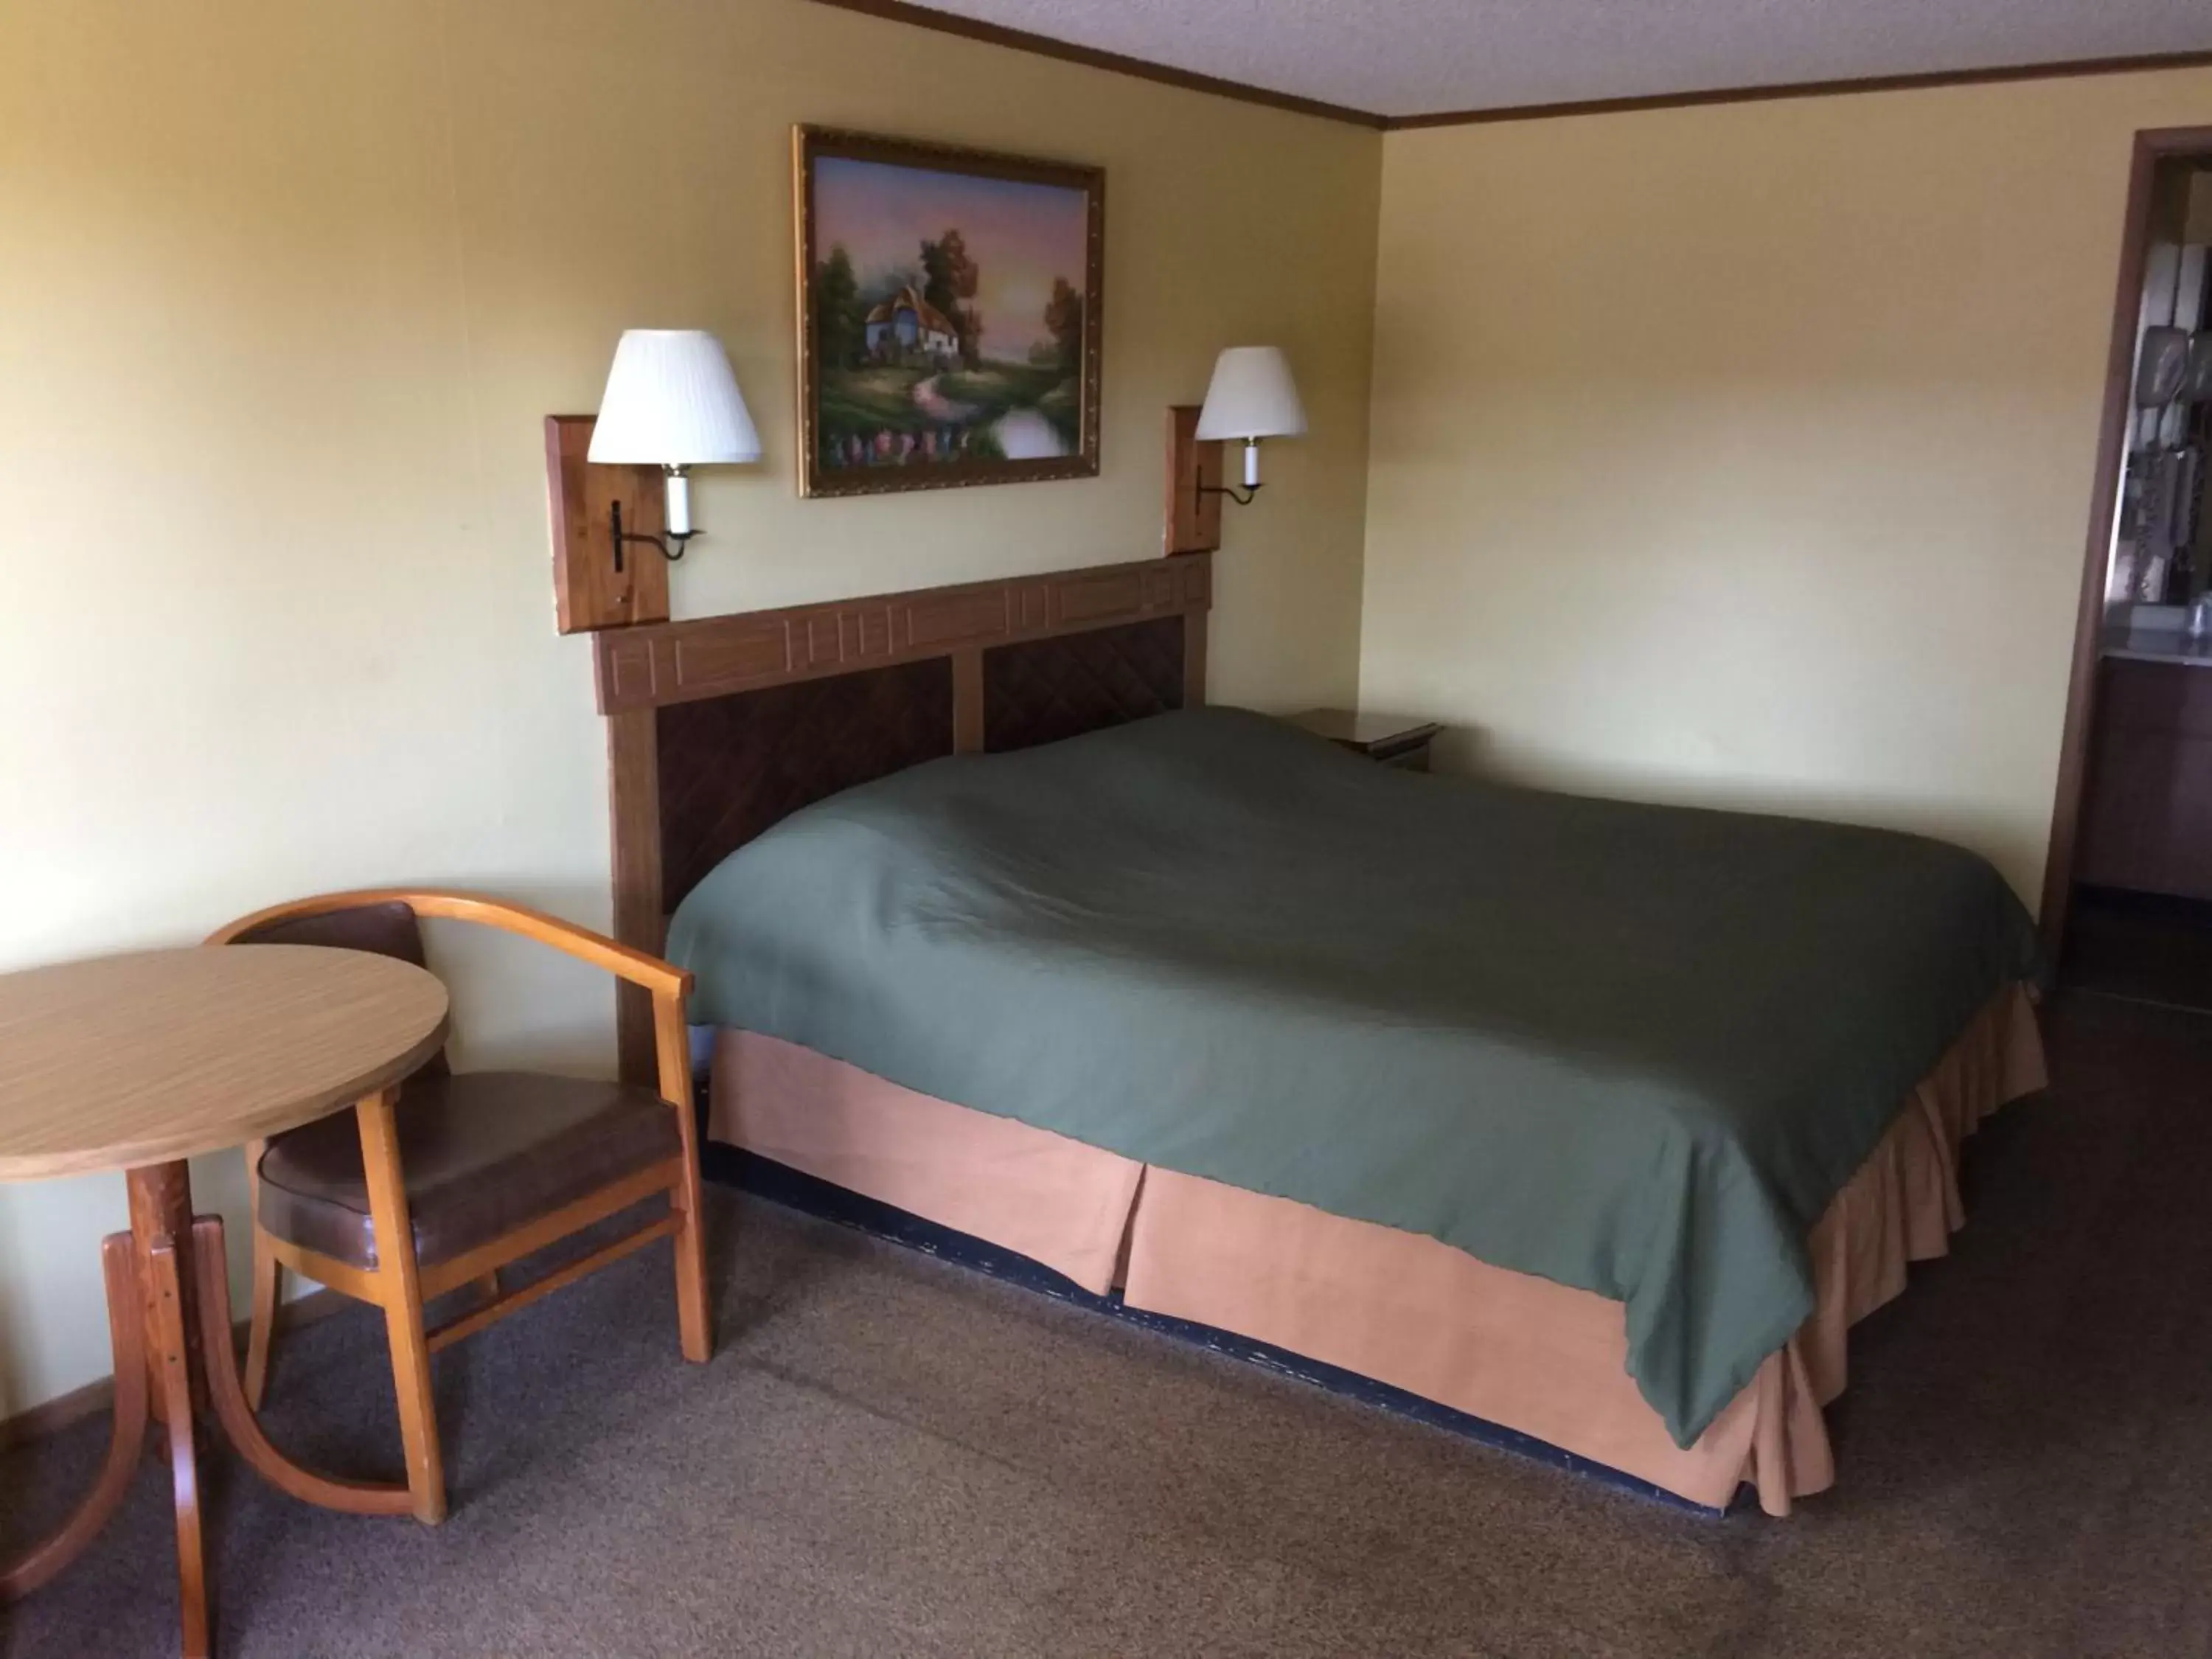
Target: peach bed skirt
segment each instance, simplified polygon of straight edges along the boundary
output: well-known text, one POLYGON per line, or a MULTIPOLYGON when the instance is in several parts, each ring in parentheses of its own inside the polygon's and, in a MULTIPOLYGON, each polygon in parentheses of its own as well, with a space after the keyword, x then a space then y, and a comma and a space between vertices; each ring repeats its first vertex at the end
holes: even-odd
POLYGON ((1212 1326, 1357 1373, 1523 1433, 1710 1507, 1724 1508, 1747 1480, 1771 1515, 1832 1484, 1835 1471, 1821 1408, 1845 1386, 1847 1328, 1903 1291, 1908 1261, 1941 1255, 1964 1218, 1955 1176, 1956 1150, 1986 1114, 2045 1084, 2043 1054, 2028 997, 2015 987, 1987 1006, 1913 1092, 1881 1142, 1811 1231, 1817 1310, 1687 1450, 1676 1446, 1627 1373, 1624 1306, 1595 1294, 1489 1265, 1433 1239, 1132 1161, 1049 1132, 916 1093, 804 1048, 740 1030, 716 1034, 710 1135, 880 1201, 1031 1257, 1097 1294, 1120 1285, 1127 1305, 1212 1326))

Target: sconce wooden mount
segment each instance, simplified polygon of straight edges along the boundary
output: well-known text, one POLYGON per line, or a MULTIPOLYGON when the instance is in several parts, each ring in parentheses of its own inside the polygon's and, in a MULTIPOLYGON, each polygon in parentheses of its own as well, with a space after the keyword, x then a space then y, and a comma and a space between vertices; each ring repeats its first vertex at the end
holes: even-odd
POLYGON ((1199 441, 1195 435, 1200 405, 1170 405, 1168 416, 1164 552, 1170 555, 1217 551, 1221 544, 1221 508, 1225 447, 1222 441, 1199 441))
POLYGON ((596 418, 590 416, 548 416, 544 425, 558 630, 563 635, 669 619, 668 562, 648 549, 618 558, 610 530, 614 523, 636 534, 659 535, 665 526, 665 493, 660 469, 655 466, 592 465, 586 459, 596 418))

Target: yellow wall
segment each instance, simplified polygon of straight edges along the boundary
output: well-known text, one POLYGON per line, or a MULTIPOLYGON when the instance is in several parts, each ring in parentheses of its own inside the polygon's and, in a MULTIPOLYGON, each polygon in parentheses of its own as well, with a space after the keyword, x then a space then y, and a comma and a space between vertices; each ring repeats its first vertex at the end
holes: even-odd
POLYGON ((1938 832, 1987 852, 2032 899, 2040 882, 2080 575, 2132 132, 2212 121, 2212 71, 2201 70, 1390 133, 1385 139, 1361 680, 1364 703, 1446 719, 1471 732, 1452 759, 1592 791, 1785 809, 1938 832))
MULTIPOLYGON (((602 924, 606 915, 603 757, 585 643, 553 634, 540 417, 593 406, 617 334, 625 325, 708 325, 721 334, 764 434, 765 465, 702 474, 696 495, 706 536, 674 576, 679 616, 1146 556, 1158 550, 1163 406, 1199 398, 1220 346, 1276 341, 1297 362, 1313 434, 1273 459, 1263 504, 1234 516, 1218 569, 1213 695, 1273 707, 1349 699, 1356 681, 1378 137, 786 0, 26 0, 0 9, 0 969, 197 936, 234 914, 289 894, 395 878, 481 885, 602 924), (805 120, 1099 162, 1109 176, 1103 475, 1098 480, 839 502, 794 498, 789 126, 805 120)), ((105 1177, 0 1192, 0 1416, 106 1372, 94 1239, 121 1221, 120 1180, 105 1177)), ((468 1054, 607 1066, 611 1000, 602 981, 518 952, 447 949, 468 1054)), ((202 1166, 203 1198, 234 1204, 235 1158, 202 1166)))

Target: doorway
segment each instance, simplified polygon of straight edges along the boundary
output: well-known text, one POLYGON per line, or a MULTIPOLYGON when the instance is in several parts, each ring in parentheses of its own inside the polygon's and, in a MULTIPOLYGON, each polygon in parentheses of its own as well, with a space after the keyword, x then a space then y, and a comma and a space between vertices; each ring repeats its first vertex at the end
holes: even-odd
POLYGON ((2061 981, 2085 990, 2212 1010, 2212 128, 2148 131, 2136 137, 2111 343, 2100 443, 2042 908, 2044 945, 2061 981))

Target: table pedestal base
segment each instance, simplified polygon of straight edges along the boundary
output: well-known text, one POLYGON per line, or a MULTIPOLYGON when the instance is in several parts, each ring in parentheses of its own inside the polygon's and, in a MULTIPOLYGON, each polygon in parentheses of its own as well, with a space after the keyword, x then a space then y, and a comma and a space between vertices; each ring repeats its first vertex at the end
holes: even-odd
POLYGON ((401 1516, 412 1512, 406 1486, 354 1483, 317 1475, 287 1459, 263 1434, 240 1383, 234 1349, 222 1222, 216 1217, 192 1218, 187 1165, 178 1162, 129 1171, 131 1231, 107 1237, 101 1247, 115 1364, 113 1431, 107 1458, 94 1487, 68 1522, 47 1540, 0 1569, 0 1603, 25 1596, 59 1575, 97 1537, 126 1496, 141 1459, 149 1419, 165 1424, 176 1516, 183 1650, 187 1659, 204 1659, 210 1652, 210 1599, 200 1505, 197 1441, 198 1419, 211 1414, 239 1455, 269 1482, 301 1501, 352 1513, 401 1516))

